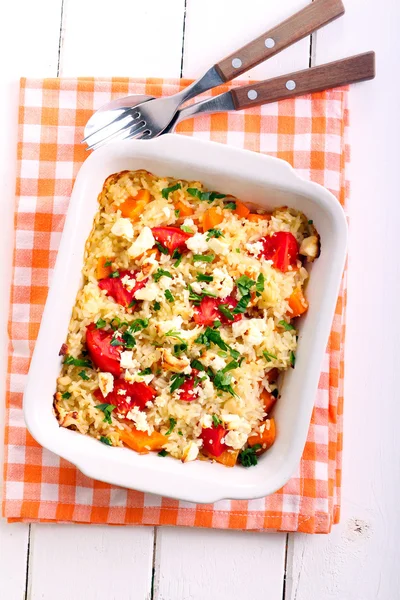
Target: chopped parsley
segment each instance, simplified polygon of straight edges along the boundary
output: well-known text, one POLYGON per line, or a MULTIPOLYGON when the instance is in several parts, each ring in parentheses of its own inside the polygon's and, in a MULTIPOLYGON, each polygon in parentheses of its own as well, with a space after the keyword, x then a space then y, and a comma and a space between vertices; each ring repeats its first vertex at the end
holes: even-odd
POLYGON ((104 413, 104 417, 103 422, 106 422, 110 424, 112 423, 111 416, 112 411, 116 408, 116 406, 111 404, 106 403, 102 403, 102 404, 97 405, 94 407, 100 410, 104 413))
POLYGON ((257 450, 261 449, 261 444, 255 444, 255 445, 244 450, 239 453, 239 460, 241 464, 245 467, 249 467, 257 465, 258 461, 258 458, 256 454, 257 450))
POLYGON ((264 349, 263 354, 264 356, 267 361, 271 361, 273 359, 277 359, 277 356, 274 355, 265 350, 264 349))
POLYGON ((195 359, 193 361, 192 359, 191 365, 192 369, 195 369, 199 371, 204 371, 205 369, 205 368, 201 362, 199 360, 195 359))
POLYGON ((286 331, 290 331, 295 329, 295 327, 286 321, 284 320, 280 320, 278 324, 283 327, 286 331))
POLYGON ((115 337, 111 340, 110 345, 113 346, 125 346, 124 341, 121 341, 123 340, 116 337, 115 337))
POLYGON ((117 270, 115 271, 111 273, 110 272, 109 278, 118 278, 120 275, 119 271, 117 270))
POLYGON ((168 454, 166 450, 164 449, 162 449, 162 450, 158 452, 158 456, 163 457, 167 456, 168 454))
POLYGON ((102 436, 101 435, 100 440, 103 444, 109 445, 107 446, 111 446, 113 445, 111 441, 108 437, 102 436))
POLYGON ((127 349, 131 349, 136 345, 136 341, 132 334, 132 333, 133 332, 128 329, 122 334, 122 338, 124 342, 124 344, 127 349))
POLYGON ((153 278, 155 282, 157 282, 164 276, 172 279, 173 277, 171 273, 161 268, 160 268, 153 274, 153 278))
POLYGON ((229 352, 232 358, 234 358, 236 361, 240 356, 240 352, 232 348, 229 348, 229 352))
POLYGON ((80 359, 75 358, 69 355, 66 355, 64 359, 64 364, 76 366, 85 367, 91 368, 92 366, 90 362, 88 360, 80 359))
POLYGON ((132 308, 136 306, 135 305, 137 304, 137 301, 134 299, 132 299, 128 306, 128 308, 132 308))
POLYGON ((87 381, 91 378, 86 374, 86 372, 82 370, 78 375, 84 380, 87 381))
POLYGON ((194 254, 193 257, 193 261, 196 262, 211 262, 214 260, 215 256, 215 255, 212 254, 208 255, 202 255, 194 254))
POLYGON ((221 326, 222 324, 220 320, 215 320, 213 323, 213 327, 216 328, 222 327, 221 326))
POLYGON ((312 225, 313 224, 313 220, 308 220, 308 224, 312 225))
POLYGON ((159 242, 157 241, 156 240, 155 244, 157 248, 161 253, 166 255, 169 254, 169 250, 159 242))
POLYGON ((247 276, 243 274, 237 281, 237 286, 241 296, 249 295, 249 293, 251 289, 255 284, 256 286, 256 282, 247 276))
POLYGON ((177 422, 175 418, 170 417, 169 420, 169 428, 165 435, 170 435, 172 432, 177 422))
POLYGON ((152 373, 152 371, 150 367, 146 368, 142 371, 138 372, 139 377, 140 376, 151 375, 152 373))
POLYGON ((246 310, 251 298, 250 295, 244 295, 239 301, 233 310, 233 315, 244 313, 246 310))
POLYGON ((99 319, 96 323, 96 328, 99 329, 105 327, 106 323, 107 322, 103 319, 99 319))
POLYGON ((261 295, 264 290, 265 282, 265 278, 263 274, 261 272, 258 276, 256 284, 256 295, 259 296, 261 295))
POLYGON ((224 208, 226 209, 235 210, 236 208, 237 207, 235 202, 230 202, 226 204, 225 204, 224 208))
POLYGON ((137 318, 139 319, 135 319, 129 326, 128 329, 129 333, 135 333, 149 326, 149 320, 147 319, 143 319, 137 318))
POLYGON ((186 233, 192 234, 193 233, 194 233, 192 229, 190 227, 183 225, 181 225, 180 229, 186 233))
POLYGON ((171 382, 170 391, 171 395, 175 390, 179 389, 184 382, 186 377, 182 374, 177 373, 173 373, 171 377, 171 382))
POLYGON ((177 339, 182 343, 185 343, 183 338, 181 337, 180 332, 174 330, 170 330, 164 334, 166 338, 167 337, 173 337, 177 339))
POLYGON ((169 194, 179 189, 181 189, 181 184, 179 183, 177 183, 169 187, 162 189, 162 196, 164 199, 168 199, 169 194))
POLYGON ((296 359, 295 355, 293 351, 291 351, 290 354, 290 363, 292 368, 294 368, 296 360, 296 359))
POLYGON ((71 397, 71 393, 69 392, 65 392, 62 394, 62 398, 65 399, 69 399, 71 397))
POLYGON ((225 358, 228 356, 227 352, 221 351, 219 351, 217 352, 218 356, 225 358))
POLYGON ((110 325, 111 327, 114 331, 116 330, 123 325, 128 325, 128 323, 126 322, 122 322, 121 324, 121 320, 117 317, 115 317, 110 321, 110 325))
POLYGON ((111 260, 107 260, 104 264, 105 267, 108 267, 112 265, 112 261, 111 260))
POLYGON ((200 273, 197 273, 197 281, 200 282, 212 282, 214 278, 213 277, 213 276, 200 273))
POLYGON ((212 228, 208 230, 207 233, 206 241, 208 241, 212 238, 216 238, 225 237, 222 231, 218 229, 216 229, 212 228))
POLYGON ((207 201, 211 203, 216 199, 221 199, 226 197, 226 195, 215 192, 203 192, 197 188, 188 188, 187 191, 192 197, 195 197, 201 201, 207 201))
POLYGON ((173 265, 176 269, 179 266, 182 260, 183 256, 177 249, 175 249, 172 255, 172 258, 177 260, 176 261, 173 265))
POLYGON ((153 310, 155 311, 159 311, 161 307, 161 304, 157 301, 155 302, 154 302, 153 306, 153 310))
POLYGON ((239 253, 241 252, 240 248, 236 248, 236 252, 239 253))
POLYGON ((175 301, 173 296, 170 290, 166 289, 164 293, 165 297, 167 300, 167 301, 171 303, 175 301))
POLYGON ((178 435, 183 436, 183 433, 180 429, 178 432, 178 435))
POLYGON ((179 218, 180 212, 180 210, 179 209, 175 209, 174 214, 175 212, 175 217, 178 218, 179 218))
POLYGON ((222 424, 222 423, 219 417, 215 414, 212 415, 212 420, 215 427, 216 427, 222 424))
POLYGON ((219 312, 229 320, 234 320, 234 316, 229 308, 227 304, 222 304, 218 306, 218 308, 219 312))
POLYGON ((213 381, 214 387, 219 390, 230 394, 233 396, 237 396, 231 385, 232 381, 232 375, 229 373, 225 373, 222 371, 218 371, 214 376, 213 381))

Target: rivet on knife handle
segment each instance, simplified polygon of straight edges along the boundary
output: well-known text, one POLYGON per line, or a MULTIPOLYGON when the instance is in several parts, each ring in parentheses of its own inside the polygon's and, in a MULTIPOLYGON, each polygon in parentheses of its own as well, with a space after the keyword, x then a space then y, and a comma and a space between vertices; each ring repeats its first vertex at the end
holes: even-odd
POLYGON ((315 0, 298 12, 267 32, 216 64, 215 68, 224 81, 229 81, 294 43, 300 40, 344 14, 345 9, 341 0, 315 0))
POLYGON ((369 80, 375 78, 375 52, 368 52, 359 55, 314 67, 254 84, 240 87, 230 90, 236 110, 243 109, 284 99, 333 88, 353 83, 369 80))

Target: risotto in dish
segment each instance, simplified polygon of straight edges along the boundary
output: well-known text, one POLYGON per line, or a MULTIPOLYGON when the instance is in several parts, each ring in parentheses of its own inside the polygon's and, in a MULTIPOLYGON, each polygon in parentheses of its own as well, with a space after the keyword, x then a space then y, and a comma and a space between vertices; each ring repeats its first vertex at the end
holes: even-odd
POLYGON ((309 274, 304 264, 318 258, 320 242, 313 224, 304 214, 289 208, 252 212, 236 198, 204 189, 201 183, 161 178, 144 171, 125 171, 108 177, 99 198, 99 208, 85 250, 82 287, 77 296, 66 340, 60 351, 63 362, 54 402, 55 412, 60 425, 94 437, 108 446, 126 446, 139 453, 154 451, 161 456, 169 455, 185 462, 201 459, 215 460, 227 466, 256 464, 258 456, 270 448, 275 439, 276 426, 271 412, 279 396, 279 374, 294 366, 297 340, 296 321, 309 307, 303 290, 309 274))

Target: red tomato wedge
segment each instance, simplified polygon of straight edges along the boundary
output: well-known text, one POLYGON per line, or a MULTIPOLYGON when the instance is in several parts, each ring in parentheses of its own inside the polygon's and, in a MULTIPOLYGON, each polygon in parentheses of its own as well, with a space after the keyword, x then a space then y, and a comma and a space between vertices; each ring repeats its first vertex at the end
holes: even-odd
POLYGON ((158 227, 152 228, 153 237, 172 254, 176 250, 187 250, 186 242, 193 234, 184 232, 180 228, 167 226, 165 227, 158 227))
POLYGON ((95 324, 93 323, 86 328, 86 344, 91 359, 96 367, 100 369, 100 371, 112 373, 115 376, 119 376, 122 371, 120 364, 121 346, 110 346, 114 331, 106 331, 102 329, 97 329, 95 324))
POLYGON ((194 389, 195 385, 195 379, 198 375, 199 371, 195 369, 192 369, 192 373, 190 377, 186 378, 183 384, 179 388, 181 391, 179 395, 179 399, 186 402, 190 402, 196 400, 198 397, 198 390, 194 389))
POLYGON ((267 260, 272 260, 275 268, 283 272, 287 272, 290 266, 295 268, 298 255, 299 247, 296 239, 290 232, 277 232, 272 235, 265 237, 259 240, 263 245, 263 249, 261 253, 267 260))
POLYGON ((111 297, 119 304, 124 307, 128 307, 134 300, 135 292, 145 286, 148 278, 146 278, 140 281, 136 281, 135 277, 140 271, 125 270, 119 272, 119 277, 101 279, 98 283, 100 289, 105 290, 107 295, 111 297), (134 286, 130 291, 126 288, 122 280, 126 275, 131 279, 135 279, 136 282, 134 286))
POLYGON ((221 424, 217 426, 213 426, 209 428, 203 428, 200 436, 203 441, 203 445, 202 449, 208 454, 210 454, 216 457, 220 456, 224 451, 228 449, 225 443, 221 442, 227 432, 221 424))
POLYGON ((142 382, 135 382, 131 383, 123 379, 116 379, 114 382, 114 390, 105 396, 104 397, 100 389, 95 390, 94 395, 100 402, 107 401, 107 403, 116 406, 116 413, 126 415, 134 406, 138 406, 140 410, 145 410, 147 402, 152 400, 157 395, 153 388, 142 382))
POLYGON ((233 320, 228 318, 225 314, 222 314, 219 310, 219 305, 226 305, 229 310, 233 311, 238 302, 232 295, 222 299, 205 296, 201 301, 199 306, 195 306, 194 319, 197 324, 208 326, 212 325, 215 320, 220 320, 222 324, 227 324, 241 320, 243 316, 242 314, 233 315, 233 320))

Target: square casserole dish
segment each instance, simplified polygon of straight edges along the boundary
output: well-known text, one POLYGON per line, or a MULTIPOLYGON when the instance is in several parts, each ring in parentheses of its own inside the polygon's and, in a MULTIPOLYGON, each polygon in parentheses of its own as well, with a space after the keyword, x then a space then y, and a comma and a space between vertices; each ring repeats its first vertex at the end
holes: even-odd
POLYGON ((24 399, 24 410, 27 427, 34 438, 44 447, 77 466, 86 476, 119 486, 200 503, 208 503, 223 499, 248 499, 262 497, 274 492, 286 483, 297 467, 305 444, 325 350, 331 326, 346 255, 347 226, 344 212, 335 197, 320 185, 302 180, 286 162, 267 156, 215 143, 172 134, 148 141, 129 140, 110 144, 92 153, 83 165, 74 185, 54 273, 31 364, 24 399), (307 292, 310 307, 304 318, 300 319, 296 366, 284 375, 280 401, 276 407, 277 438, 271 449, 260 458, 258 465, 252 468, 227 468, 220 464, 203 461, 184 463, 169 457, 161 459, 156 454, 140 455, 126 448, 111 448, 88 436, 60 427, 53 413, 53 397, 61 366, 60 348, 65 339, 76 295, 82 284, 82 269, 85 242, 91 230, 93 218, 98 208, 97 198, 107 177, 117 171, 145 169, 159 176, 201 181, 206 188, 234 195, 250 206, 271 209, 285 205, 302 211, 313 221, 321 237, 321 255, 312 266, 307 292))

